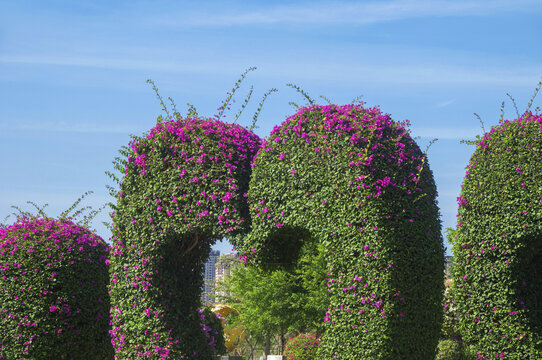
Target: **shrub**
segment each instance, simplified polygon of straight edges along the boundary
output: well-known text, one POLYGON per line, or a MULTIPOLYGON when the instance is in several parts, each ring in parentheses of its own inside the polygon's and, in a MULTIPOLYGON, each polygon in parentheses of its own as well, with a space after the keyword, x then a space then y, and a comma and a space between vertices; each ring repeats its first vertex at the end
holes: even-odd
POLYGON ((450 339, 446 339, 439 342, 438 347, 438 351, 437 355, 435 359, 438 360, 462 360, 462 352, 461 345, 458 341, 450 339))
POLYGON ((450 338, 459 339, 460 337, 458 315, 456 309, 456 307, 453 295, 453 280, 450 278, 446 278, 445 284, 445 288, 443 304, 443 317, 442 332, 441 337, 445 339, 452 339, 450 338))
POLYGON ((218 239, 246 231, 248 211, 244 195, 248 189, 251 168, 250 163, 259 145, 259 137, 238 125, 231 125, 212 119, 180 118, 157 124, 146 136, 134 138, 129 147, 123 150, 127 160, 121 169, 124 173, 113 214, 113 245, 111 255, 111 302, 112 340, 118 359, 164 358, 209 360, 212 356, 209 341, 202 327, 199 313, 203 266, 209 254, 211 245, 218 239))
POLYGON ((284 354, 288 360, 316 360, 317 350, 320 340, 315 334, 300 334, 290 339, 289 339, 285 347, 284 354))
POLYGON ((455 299, 463 340, 478 352, 479 358, 534 359, 542 358, 542 313, 540 309, 540 295, 542 291, 542 201, 542 116, 528 112, 513 121, 503 121, 488 132, 480 139, 468 165, 460 196, 457 231, 452 239, 455 264, 453 270, 455 299))
POLYGON ((273 131, 255 158, 248 196, 253 228, 245 238, 235 240, 246 261, 263 264, 293 264, 304 242, 314 240, 324 245, 328 267, 328 290, 331 305, 324 316, 325 331, 318 355, 320 359, 434 359, 441 329, 444 282, 444 254, 434 180, 424 155, 409 134, 404 124, 394 122, 377 108, 366 108, 356 105, 303 107, 273 131))
POLYGON ((221 319, 222 319, 221 315, 217 313, 212 312, 209 308, 205 307, 205 308, 199 310, 200 313, 201 325, 208 340, 208 344, 211 349, 212 355, 221 355, 227 353, 225 342, 224 331, 221 319))
POLYGON ((0 229, 0 359, 111 359, 113 355, 108 334, 109 324, 108 316, 109 300, 107 289, 108 273, 106 262, 109 247, 102 239, 85 228, 66 219, 36 218, 22 217, 10 226, 0 229))

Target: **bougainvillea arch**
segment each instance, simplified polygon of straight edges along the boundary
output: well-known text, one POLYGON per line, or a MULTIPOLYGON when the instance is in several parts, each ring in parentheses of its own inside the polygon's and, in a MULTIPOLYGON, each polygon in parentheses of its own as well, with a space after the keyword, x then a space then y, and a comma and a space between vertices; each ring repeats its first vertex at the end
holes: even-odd
POLYGON ((394 122, 377 108, 365 108, 359 105, 330 106, 314 106, 302 108, 273 131, 255 157, 248 196, 253 229, 248 236, 237 241, 236 245, 246 261, 264 263, 291 263, 304 240, 316 240, 326 245, 329 268, 328 283, 331 305, 325 315, 326 330, 319 348, 318 359, 430 359, 434 357, 441 327, 444 266, 444 253, 434 180, 425 157, 403 124, 394 122))
POLYGON ((542 359, 542 314, 540 301, 542 290, 542 116, 527 112, 513 121, 503 121, 488 132, 480 140, 468 166, 459 199, 458 223, 453 239, 454 265, 453 269, 454 287, 454 300, 460 317, 459 322, 463 340, 474 347, 481 359, 542 359))
POLYGON ((13 224, 0 229, 0 359, 53 359, 110 360, 113 354, 109 334, 109 298, 107 289, 108 271, 106 263, 109 247, 103 240, 85 228, 67 219, 35 218, 21 217, 13 224))
POLYGON ((213 339, 205 329, 199 310, 203 265, 209 255, 210 247, 216 240, 246 231, 249 216, 245 198, 251 173, 250 163, 260 144, 260 140, 256 135, 240 126, 227 124, 214 119, 180 118, 157 124, 146 136, 134 139, 125 151, 128 157, 113 217, 113 231, 110 272, 112 339, 117 359, 176 359, 207 360, 212 358, 213 339))

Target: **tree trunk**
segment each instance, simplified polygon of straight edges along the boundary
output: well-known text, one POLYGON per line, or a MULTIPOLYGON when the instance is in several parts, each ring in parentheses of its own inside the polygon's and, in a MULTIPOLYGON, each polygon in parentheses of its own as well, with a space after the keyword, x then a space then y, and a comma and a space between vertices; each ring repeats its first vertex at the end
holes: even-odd
POLYGON ((264 350, 263 348, 264 354, 264 360, 267 360, 267 355, 271 354, 270 353, 271 339, 269 334, 268 333, 265 335, 264 346, 264 350))
POLYGON ((280 335, 280 355, 284 354, 285 344, 285 333, 282 329, 280 335))
POLYGON ((248 336, 250 337, 246 337, 245 340, 246 344, 248 345, 249 353, 246 359, 253 360, 253 354, 255 349, 256 343, 252 344, 251 342, 252 338, 252 336, 248 336))

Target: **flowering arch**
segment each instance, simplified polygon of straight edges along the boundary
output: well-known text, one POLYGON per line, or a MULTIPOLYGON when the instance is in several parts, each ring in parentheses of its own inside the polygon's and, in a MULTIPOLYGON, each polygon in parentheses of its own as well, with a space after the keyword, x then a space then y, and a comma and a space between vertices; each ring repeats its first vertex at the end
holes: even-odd
POLYGON ((329 267, 328 284, 331 305, 325 316, 326 330, 317 356, 322 359, 429 359, 434 357, 442 320, 441 302, 443 293, 444 255, 435 185, 425 157, 403 124, 393 122, 389 115, 381 113, 378 108, 365 108, 355 105, 315 106, 300 110, 274 129, 255 157, 248 195, 252 227, 248 236, 235 242, 246 261, 258 263, 291 263, 304 241, 312 239, 324 244, 329 267))
POLYGON ((542 116, 528 112, 513 121, 503 121, 483 136, 470 160, 458 202, 459 206, 457 229, 452 237, 454 258, 453 278, 454 282, 454 299, 459 317, 463 340, 474 347, 480 358, 533 359, 542 358, 542 313, 540 303, 542 286, 542 116))
POLYGON ((256 135, 240 126, 227 124, 211 119, 188 118, 159 123, 145 137, 135 138, 124 152, 128 156, 113 218, 113 231, 110 272, 112 339, 117 359, 179 359, 206 360, 212 357, 213 339, 206 331, 199 312, 203 265, 209 254, 211 245, 218 239, 246 231, 248 212, 245 196, 248 186, 251 168, 250 163, 261 141, 256 135))

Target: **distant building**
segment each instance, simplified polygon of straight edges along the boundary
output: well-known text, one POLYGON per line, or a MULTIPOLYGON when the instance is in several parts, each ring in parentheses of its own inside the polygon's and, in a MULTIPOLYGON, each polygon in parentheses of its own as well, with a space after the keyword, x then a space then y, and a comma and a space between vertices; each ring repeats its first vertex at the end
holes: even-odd
POLYGON ((215 280, 215 266, 220 256, 220 251, 216 250, 212 250, 208 259, 204 266, 204 271, 203 276, 204 280, 203 291, 201 298, 204 305, 211 305, 215 302, 212 297, 215 280))
POLYGON ((445 273, 447 276, 451 276, 451 272, 453 263, 453 256, 450 256, 446 255, 445 258, 445 273))
MULTIPOLYGON (((230 275, 232 270, 238 262, 238 255, 234 253, 228 253, 221 255, 215 266, 215 281, 218 282, 223 280, 225 276, 230 275)), ((221 292, 217 293, 223 296, 227 296, 228 294, 221 292)))
POLYGON ((233 266, 238 260, 237 254, 233 253, 227 253, 222 255, 221 255, 217 262, 215 266, 215 278, 217 281, 223 279, 225 275, 230 275, 233 266))

